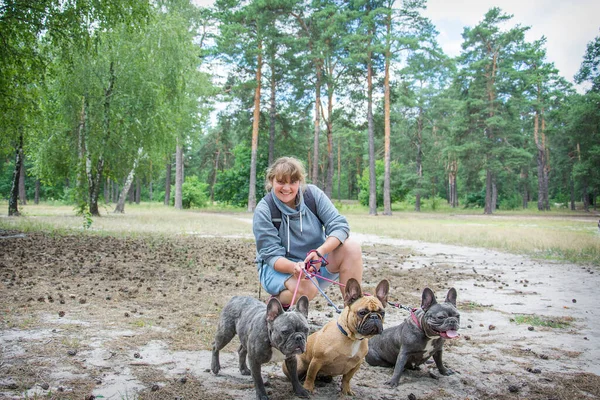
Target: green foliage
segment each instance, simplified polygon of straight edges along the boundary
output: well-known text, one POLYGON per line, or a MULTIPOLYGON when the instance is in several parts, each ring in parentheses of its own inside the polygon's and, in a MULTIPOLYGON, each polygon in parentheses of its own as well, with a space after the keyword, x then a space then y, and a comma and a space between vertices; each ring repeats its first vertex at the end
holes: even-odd
POLYGON ((472 192, 467 194, 464 204, 464 208, 483 208, 485 205, 485 191, 481 191, 479 192, 474 193, 472 192))
POLYGON ((522 208, 523 204, 522 199, 522 197, 516 194, 514 194, 507 197, 505 197, 500 200, 499 207, 500 210, 516 210, 522 208))
MULTIPOLYGON (((230 168, 219 172, 214 189, 214 200, 237 206, 243 207, 248 205, 251 149, 243 145, 239 145, 232 151, 235 158, 234 165, 230 168)), ((264 183, 265 173, 267 166, 267 160, 259 158, 257 161, 257 170, 256 185, 257 203, 264 192, 264 183)))
POLYGON ((84 230, 90 229, 93 222, 92 216, 90 212, 86 210, 83 210, 83 211, 81 214, 83 218, 83 222, 82 225, 84 230))
MULTIPOLYGON (((390 197, 392 203, 399 201, 402 201, 408 192, 408 188, 406 188, 401 180, 404 170, 403 166, 395 161, 390 163, 390 197)), ((359 192, 358 199, 361 205, 369 206, 369 169, 365 167, 359 181, 359 192)), ((376 168, 377 194, 376 196, 377 206, 383 205, 384 174, 385 170, 384 160, 376 160, 376 168)))
POLYGON ((208 194, 207 196, 208 185, 204 183, 200 182, 197 176, 187 176, 184 183, 182 185, 182 205, 184 209, 205 207, 208 202, 208 194))
POLYGON ((567 328, 571 325, 574 320, 573 317, 568 316, 566 317, 551 317, 539 315, 514 315, 514 321, 518 324, 525 324, 533 326, 539 326, 553 328, 560 328, 562 329, 567 328))

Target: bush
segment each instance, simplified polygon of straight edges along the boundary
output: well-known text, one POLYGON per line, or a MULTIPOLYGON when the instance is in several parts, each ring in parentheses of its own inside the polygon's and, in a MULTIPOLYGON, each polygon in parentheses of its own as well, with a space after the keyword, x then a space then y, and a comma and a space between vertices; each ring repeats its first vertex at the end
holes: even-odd
MULTIPOLYGON (((184 209, 205 207, 208 202, 208 197, 207 192, 208 186, 206 183, 200 182, 197 176, 189 176, 185 178, 185 181, 182 185, 182 205, 184 209)), ((164 193, 163 196, 164 199, 164 193)))
POLYGON ((512 196, 501 199, 499 206, 500 210, 514 210, 519 209, 523 207, 522 197, 520 195, 514 194, 512 196))
MULTIPOLYGON (((251 157, 251 149, 241 145, 232 150, 235 158, 234 165, 230 168, 219 172, 217 178, 217 182, 214 187, 214 199, 225 204, 232 205, 239 207, 246 207, 248 203, 249 191, 249 184, 251 157)), ((261 199, 264 194, 264 183, 265 171, 267 167, 267 160, 258 156, 257 161, 256 183, 255 190, 257 203, 261 199)))
POLYGON ((485 206, 485 191, 480 191, 482 192, 472 193, 468 193, 464 204, 464 208, 471 208, 471 207, 475 208, 479 207, 480 208, 484 208, 485 206))
MULTIPOLYGON (((404 186, 400 177, 403 176, 403 166, 397 162, 390 162, 390 197, 392 203, 403 200, 408 191, 404 186)), ((377 206, 383 206, 384 177, 385 169, 384 160, 376 160, 376 198, 377 206)), ((358 199, 361 205, 365 206, 369 206, 369 168, 365 168, 359 181, 359 192, 358 199)))

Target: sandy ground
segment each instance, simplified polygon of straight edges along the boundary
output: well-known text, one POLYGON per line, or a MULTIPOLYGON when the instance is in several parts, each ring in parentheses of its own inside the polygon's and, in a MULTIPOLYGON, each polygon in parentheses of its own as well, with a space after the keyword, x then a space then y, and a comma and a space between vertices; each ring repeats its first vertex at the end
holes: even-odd
MULTIPOLYGON (((234 293, 259 297, 254 264, 254 247, 251 238, 212 238, 200 237, 120 239, 84 236, 52 236, 0 231, 0 399, 44 398, 69 399, 255 399, 251 377, 239 375, 235 339, 221 354, 221 373, 215 377, 210 371, 210 345, 220 309, 234 293)), ((431 287, 441 301, 450 287, 456 287, 461 318, 460 339, 445 342, 444 363, 457 373, 442 377, 432 363, 417 371, 406 371, 396 389, 383 385, 393 371, 364 364, 351 383, 357 399, 594 399, 600 392, 600 324, 595 307, 599 268, 536 260, 488 250, 355 235, 363 244, 364 275, 363 290, 372 290, 383 277, 391 282, 390 301, 417 307, 423 287, 431 287), (534 316, 565 326, 550 327, 518 322, 521 315, 534 316)), ((290 385, 282 373, 280 363, 262 366, 271 399, 294 399, 290 385)), ((309 322, 314 330, 338 315, 322 298, 310 303, 309 322)), ((331 383, 318 385, 312 399, 330 399, 339 396, 339 377, 331 383)), ((388 307, 385 326, 395 326, 407 317, 405 310, 388 307)), ((327 291, 337 304, 342 304, 338 289, 332 287, 327 291)))

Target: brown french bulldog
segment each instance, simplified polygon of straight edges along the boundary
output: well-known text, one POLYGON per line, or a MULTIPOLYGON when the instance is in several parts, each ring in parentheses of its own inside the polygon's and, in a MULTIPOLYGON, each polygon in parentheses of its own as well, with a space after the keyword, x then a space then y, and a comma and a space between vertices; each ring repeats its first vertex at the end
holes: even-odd
MULTIPOLYGON (((297 355, 298 361, 297 373, 300 378, 305 377, 304 388, 311 392, 314 391, 314 383, 317 376, 325 378, 342 375, 341 393, 345 395, 355 395, 350 388, 350 381, 361 365, 368 350, 368 339, 382 332, 385 313, 383 308, 387 301, 389 282, 384 279, 376 286, 376 296, 364 296, 357 280, 352 278, 346 283, 344 301, 344 308, 337 320, 330 321, 322 328, 308 337, 305 353, 297 355)), ((284 363, 283 368, 284 373, 290 378, 284 363)))

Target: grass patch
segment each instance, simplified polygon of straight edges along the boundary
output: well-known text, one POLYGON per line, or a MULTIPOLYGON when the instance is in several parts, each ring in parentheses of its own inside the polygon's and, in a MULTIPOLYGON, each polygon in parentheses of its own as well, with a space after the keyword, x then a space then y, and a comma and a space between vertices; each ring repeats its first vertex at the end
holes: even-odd
MULTIPOLYGON (((347 218, 353 232, 377 235, 393 238, 485 248, 516 254, 521 254, 549 260, 558 260, 584 264, 600 265, 600 237, 597 226, 597 216, 577 211, 559 210, 542 213, 535 210, 501 211, 489 217, 473 210, 441 208, 433 212, 394 211, 392 216, 368 216, 368 209, 354 202, 339 202, 338 207, 347 218)), ((75 215, 73 207, 68 205, 42 203, 37 205, 19 206, 23 216, 19 218, 0 216, 0 229, 12 229, 27 233, 42 231, 50 234, 63 235, 75 232, 83 234, 126 237, 153 235, 161 237, 177 235, 240 236, 252 239, 252 214, 239 208, 212 206, 206 209, 179 210, 156 203, 126 204, 125 214, 113 214, 113 205, 104 205, 101 209, 102 216, 93 218, 89 230, 83 227, 83 217, 75 215)), ((8 210, 6 201, 0 201, 0 209, 8 210)))
POLYGON ((532 326, 539 326, 553 328, 558 328, 563 329, 571 326, 571 323, 575 320, 571 317, 550 317, 535 315, 515 315, 513 318, 517 324, 524 324, 532 326))
POLYGON ((492 308, 492 305, 486 305, 478 303, 471 301, 467 301, 463 302, 459 302, 458 307, 460 310, 467 311, 483 311, 483 310, 492 308))

